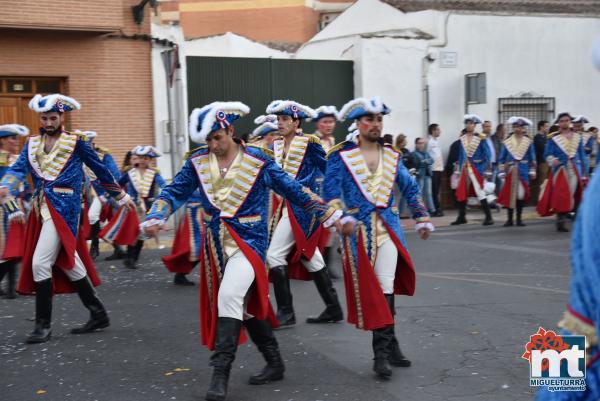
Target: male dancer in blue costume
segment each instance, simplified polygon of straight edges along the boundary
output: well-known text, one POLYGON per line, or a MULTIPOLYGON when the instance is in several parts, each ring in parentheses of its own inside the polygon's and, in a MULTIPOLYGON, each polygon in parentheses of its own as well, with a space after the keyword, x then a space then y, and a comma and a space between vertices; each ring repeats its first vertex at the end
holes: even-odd
POLYGON ((530 179, 535 179, 537 167, 534 142, 526 133, 526 126, 532 126, 532 122, 526 118, 514 116, 508 119, 507 125, 512 125, 513 133, 508 138, 504 140, 498 159, 499 167, 499 178, 504 179, 504 184, 498 196, 497 203, 507 208, 508 218, 504 225, 505 227, 514 226, 513 217, 516 208, 516 226, 526 226, 522 221, 522 213, 524 205, 528 200, 531 192, 530 187, 530 179))
POLYGON ((284 367, 270 323, 266 320, 272 313, 268 297, 269 290, 265 260, 268 236, 268 198, 273 190, 317 217, 328 226, 336 222, 341 213, 323 204, 322 200, 292 179, 266 154, 264 149, 246 145, 234 138, 233 122, 250 111, 242 102, 216 102, 192 111, 190 118, 190 136, 193 142, 206 144, 193 152, 171 184, 166 186, 152 206, 142 227, 147 235, 156 235, 170 214, 185 203, 195 190, 199 189, 205 221, 205 234, 202 240, 201 323, 202 341, 210 350, 215 349, 210 361, 215 370, 205 399, 211 401, 225 400, 230 370, 238 346, 242 323, 268 363, 262 372, 250 378, 249 384, 262 384, 283 378, 284 367))
MULTIPOLYGON (((107 327, 109 323, 108 315, 93 287, 100 283, 88 252, 85 240, 79 233, 79 224, 84 176, 83 163, 92 170, 110 196, 115 197, 120 204, 133 207, 130 197, 122 191, 110 172, 99 159, 97 154, 83 137, 65 131, 63 125, 65 112, 79 109, 80 105, 73 99, 60 94, 44 96, 37 95, 30 101, 29 107, 40 114, 40 135, 30 137, 18 159, 0 181, 0 199, 14 193, 27 174, 31 174, 35 190, 32 202, 32 209, 29 216, 21 274, 17 291, 27 294, 36 293, 36 317, 34 330, 27 339, 28 344, 48 341, 51 335, 52 293, 70 292, 77 291, 85 307, 90 311, 90 320, 83 326, 70 331, 75 335, 107 327)), ((3 205, 18 220, 24 220, 17 204, 12 200, 3 205)))
POLYGON ((485 183, 485 178, 491 176, 491 169, 489 149, 485 141, 485 134, 475 132, 476 125, 482 123, 481 118, 473 114, 466 114, 463 119, 465 126, 465 131, 459 139, 460 143, 458 160, 455 164, 454 176, 457 183, 455 194, 459 209, 459 213, 457 218, 451 225, 467 224, 466 215, 466 208, 468 197, 477 197, 485 214, 485 219, 482 225, 490 225, 494 224, 491 214, 490 206, 487 201, 485 183))
MULTIPOLYGON (((343 321, 343 312, 321 253, 318 247, 323 231, 322 224, 299 206, 291 203, 284 198, 274 216, 274 229, 267 253, 267 260, 270 269, 278 309, 277 316, 281 326, 290 326, 296 323, 289 277, 302 277, 303 266, 308 270, 326 307, 319 316, 306 318, 307 323, 323 323, 343 321)), ((318 115, 311 108, 291 100, 275 100, 267 108, 267 113, 277 115, 280 137, 273 142, 273 150, 275 161, 289 176, 316 194, 320 191, 319 180, 325 172, 326 166, 325 152, 318 137, 304 134, 301 130, 301 121, 308 118, 314 118, 318 115)))
MULTIPOLYGON (((3 295, 8 299, 12 299, 16 298, 16 292, 17 264, 22 256, 22 242, 24 238, 24 230, 22 225, 17 223, 10 224, 10 214, 4 209, 0 211, 0 284, 4 277, 8 277, 7 293, 3 295)), ((18 137, 26 137, 29 133, 29 129, 24 126, 16 124, 9 124, 0 126, 0 179, 16 161, 18 157, 18 137)), ((22 200, 22 196, 18 197, 22 200)))
POLYGON ((333 147, 328 156, 327 171, 323 185, 323 197, 332 207, 345 210, 342 251, 348 313, 348 321, 361 329, 373 331, 374 370, 379 378, 388 379, 392 374, 389 364, 406 368, 411 364, 401 352, 394 330, 394 294, 413 296, 415 288, 415 271, 409 254, 399 218, 393 187, 397 185, 417 221, 416 229, 422 239, 426 239, 434 228, 421 198, 419 187, 402 163, 400 151, 382 141, 383 116, 391 110, 377 98, 373 99, 358 98, 347 103, 339 113, 340 121, 347 119, 356 120, 358 131, 349 135, 347 140, 333 147))

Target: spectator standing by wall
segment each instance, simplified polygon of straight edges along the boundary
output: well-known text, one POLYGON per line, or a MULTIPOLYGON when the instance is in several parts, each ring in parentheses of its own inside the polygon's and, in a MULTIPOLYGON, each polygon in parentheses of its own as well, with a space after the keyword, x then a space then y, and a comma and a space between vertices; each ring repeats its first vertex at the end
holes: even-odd
POLYGON ((426 140, 422 138, 417 138, 415 141, 415 150, 412 155, 415 165, 416 172, 415 177, 420 187, 423 200, 431 215, 435 208, 432 197, 432 168, 434 161, 426 149, 426 140))
POLYGON ((431 184, 432 188, 431 193, 435 211, 431 214, 435 217, 440 217, 444 215, 441 208, 440 195, 441 181, 444 169, 444 163, 442 151, 438 139, 441 134, 441 130, 438 124, 429 124, 428 131, 428 136, 427 151, 433 160, 431 184))

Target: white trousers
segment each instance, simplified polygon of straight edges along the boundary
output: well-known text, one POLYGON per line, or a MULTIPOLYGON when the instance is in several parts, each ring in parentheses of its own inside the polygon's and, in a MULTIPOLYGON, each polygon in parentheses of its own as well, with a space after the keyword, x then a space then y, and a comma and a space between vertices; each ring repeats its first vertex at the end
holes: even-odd
POLYGON ((218 293, 218 317, 227 317, 240 320, 244 320, 245 304, 245 299, 249 289, 255 278, 255 274, 252 266, 242 251, 237 251, 227 260, 218 293))
MULTIPOLYGON (((32 264, 33 277, 35 282, 39 282, 48 279, 52 277, 52 267, 55 263, 61 248, 61 241, 52 219, 44 221, 41 229, 40 236, 33 255, 32 264)), ((72 270, 62 269, 71 281, 76 281, 86 277, 86 271, 82 261, 77 253, 75 253, 75 264, 72 270)))
POLYGON ((88 211, 88 218, 91 225, 92 225, 99 221, 102 208, 102 204, 98 197, 94 196, 91 204, 88 211))
MULTIPOLYGON (((267 261, 270 268, 280 266, 287 265, 287 258, 296 243, 289 217, 288 215, 284 213, 277 225, 274 231, 267 253, 267 261)), ((316 249, 310 261, 303 259, 301 260, 302 264, 306 267, 309 272, 315 272, 319 271, 325 267, 325 262, 318 248, 316 249)))
POLYGON ((374 269, 377 278, 384 293, 385 294, 394 294, 394 284, 396 269, 398 255, 398 251, 393 241, 387 240, 377 248, 377 252, 374 269))

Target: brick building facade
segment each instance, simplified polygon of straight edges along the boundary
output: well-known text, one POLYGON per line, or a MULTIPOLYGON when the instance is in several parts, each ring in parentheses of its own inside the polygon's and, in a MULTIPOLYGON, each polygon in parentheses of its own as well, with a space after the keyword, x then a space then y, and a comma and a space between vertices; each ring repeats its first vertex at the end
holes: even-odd
POLYGON ((70 114, 67 128, 98 131, 97 143, 110 148, 119 164, 125 153, 136 145, 154 143, 153 122, 151 56, 151 42, 142 38, 134 39, 133 35, 150 34, 150 10, 146 8, 144 22, 139 25, 134 22, 132 8, 140 0, 107 0, 101 1, 59 0, 24 0, 18 1, 0 0, 0 49, 2 56, 0 64, 0 123, 18 122, 27 125, 34 133, 37 129, 37 116, 26 107, 33 94, 60 91, 78 100, 82 106, 81 110, 70 114))
POLYGON ((256 41, 273 42, 304 43, 312 37, 331 20, 354 2, 354 0, 325 0, 317 1, 295 0, 246 0, 226 1, 204 0, 161 0, 160 5, 160 22, 165 23, 179 23, 182 27, 186 38, 193 38, 211 36, 232 32, 256 41))

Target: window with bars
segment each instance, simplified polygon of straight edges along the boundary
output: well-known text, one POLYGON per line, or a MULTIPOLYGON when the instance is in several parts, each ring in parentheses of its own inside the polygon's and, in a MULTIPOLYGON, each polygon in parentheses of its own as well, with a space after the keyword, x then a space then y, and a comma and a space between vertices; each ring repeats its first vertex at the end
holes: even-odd
MULTIPOLYGON (((505 124, 508 119, 512 116, 519 116, 528 118, 533 122, 533 126, 528 128, 528 133, 532 135, 536 133, 538 121, 544 120, 552 122, 555 112, 555 98, 549 97, 542 97, 526 94, 519 97, 498 98, 498 112, 499 122, 505 124)), ((510 132, 510 127, 506 127, 508 132, 510 132)))

